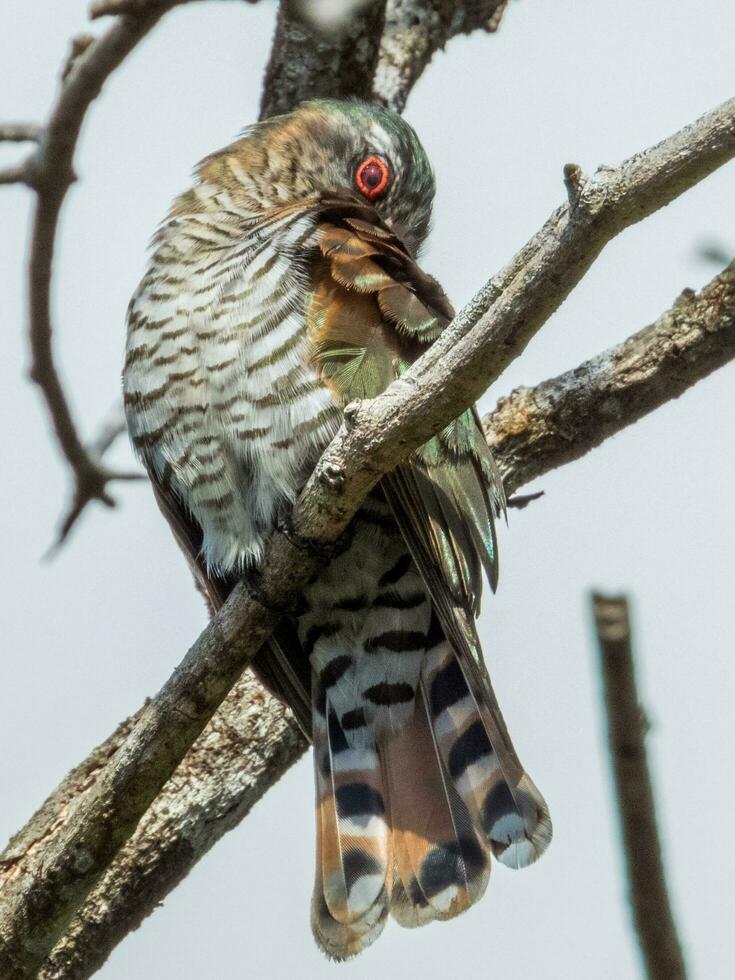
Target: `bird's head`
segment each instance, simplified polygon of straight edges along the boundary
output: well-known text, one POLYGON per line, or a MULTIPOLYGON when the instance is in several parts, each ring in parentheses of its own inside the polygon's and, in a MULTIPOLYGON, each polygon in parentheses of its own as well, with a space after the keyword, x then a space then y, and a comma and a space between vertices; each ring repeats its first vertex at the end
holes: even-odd
POLYGON ((357 101, 317 100, 304 103, 289 114, 271 118, 252 126, 237 142, 203 160, 196 172, 203 183, 226 190, 233 201, 249 212, 271 211, 297 204, 316 207, 324 200, 339 196, 370 204, 414 256, 428 234, 435 187, 434 176, 426 154, 413 128, 395 112, 379 106, 357 101))

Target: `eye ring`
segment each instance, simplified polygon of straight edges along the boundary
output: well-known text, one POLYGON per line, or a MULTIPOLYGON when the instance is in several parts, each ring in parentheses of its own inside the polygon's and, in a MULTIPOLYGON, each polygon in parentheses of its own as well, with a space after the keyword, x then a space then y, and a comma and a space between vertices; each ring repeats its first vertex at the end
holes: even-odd
POLYGON ((390 170, 387 163, 379 156, 371 155, 360 164, 355 173, 355 183, 357 188, 364 197, 370 201, 375 200, 385 192, 390 179, 390 170))

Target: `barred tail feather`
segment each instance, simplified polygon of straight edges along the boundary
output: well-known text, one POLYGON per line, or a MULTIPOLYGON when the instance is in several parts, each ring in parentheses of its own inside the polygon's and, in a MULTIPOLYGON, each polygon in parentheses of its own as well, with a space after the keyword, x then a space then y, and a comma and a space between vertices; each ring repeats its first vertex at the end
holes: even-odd
POLYGON ((388 901, 378 903, 360 920, 351 924, 340 923, 332 915, 325 901, 320 868, 318 864, 312 907, 312 930, 316 942, 331 959, 342 961, 353 957, 371 945, 380 935, 384 927, 388 913, 388 901))
POLYGON ((313 722, 314 756, 317 796, 317 833, 316 878, 312 909, 312 924, 316 939, 328 955, 338 959, 345 959, 361 951, 381 933, 387 914, 391 887, 392 861, 389 822, 379 757, 375 747, 354 748, 349 745, 336 714, 326 699, 326 719, 315 708, 313 722))
POLYGON ((532 863, 544 852, 551 839, 552 829, 548 809, 543 798, 518 761, 508 741, 504 723, 495 702, 479 705, 471 691, 457 656, 448 641, 442 640, 427 653, 422 672, 422 682, 427 693, 432 726, 443 762, 474 823, 483 833, 495 857, 508 867, 519 868, 532 863))
POLYGON ((413 713, 397 732, 367 724, 361 741, 354 743, 315 674, 312 724, 317 797, 317 863, 311 922, 317 942, 332 959, 344 960, 360 952, 380 936, 389 912, 401 926, 411 928, 459 915, 482 897, 489 880, 492 855, 507 867, 520 868, 532 863, 544 852, 551 838, 551 824, 545 802, 516 757, 491 689, 482 701, 473 693, 454 648, 438 629, 433 631, 420 673, 413 713))
POLYGON ((490 869, 490 858, 486 847, 478 836, 465 806, 448 777, 438 751, 429 722, 428 707, 423 693, 418 691, 414 724, 383 746, 383 764, 389 789, 395 877, 391 906, 392 915, 403 926, 416 927, 434 919, 447 919, 460 914, 481 897, 487 885, 490 869))

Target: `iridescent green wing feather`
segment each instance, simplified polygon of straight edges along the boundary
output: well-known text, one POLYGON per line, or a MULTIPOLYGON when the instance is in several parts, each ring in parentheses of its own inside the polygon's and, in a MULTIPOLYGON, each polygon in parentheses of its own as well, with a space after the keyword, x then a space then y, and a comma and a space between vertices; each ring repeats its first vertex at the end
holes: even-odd
MULTIPOLYGON (((341 201, 328 203, 319 232, 320 255, 314 266, 315 289, 308 316, 313 359, 321 375, 343 403, 377 396, 439 336, 453 312, 438 283, 421 271, 394 236, 380 224, 371 208, 341 201)), ((471 408, 418 450, 409 461, 396 468, 381 484, 423 575, 444 598, 446 616, 452 618, 451 607, 460 606, 475 616, 479 609, 483 566, 494 589, 497 581, 497 550, 493 520, 505 504, 501 481, 490 454, 475 410, 471 408)))

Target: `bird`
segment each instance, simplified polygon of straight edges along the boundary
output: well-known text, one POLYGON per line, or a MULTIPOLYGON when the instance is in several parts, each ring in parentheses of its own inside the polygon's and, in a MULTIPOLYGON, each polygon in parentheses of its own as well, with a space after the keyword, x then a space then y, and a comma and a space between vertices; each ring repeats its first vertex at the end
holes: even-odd
MULTIPOLYGON (((149 263, 129 306, 123 380, 125 411, 133 445, 146 467, 159 504, 213 612, 222 605, 238 581, 256 573, 268 536, 287 525, 289 511, 322 453, 342 425, 346 406, 379 395, 434 342, 454 316, 441 285, 417 264, 430 227, 435 184, 432 167, 415 130, 397 113, 368 101, 319 99, 255 124, 231 144, 197 164, 192 187, 177 198, 152 239, 149 263)), ((548 846, 552 831, 548 807, 515 752, 484 663, 476 625, 485 578, 494 592, 499 574, 495 523, 506 508, 502 482, 473 406, 383 477, 365 499, 327 564, 314 576, 253 662, 262 683, 287 705, 313 747, 316 794, 316 869, 310 921, 316 942, 330 958, 344 961, 377 939, 389 917, 410 928, 462 914, 485 893, 492 861, 517 869, 536 860, 548 846)))

